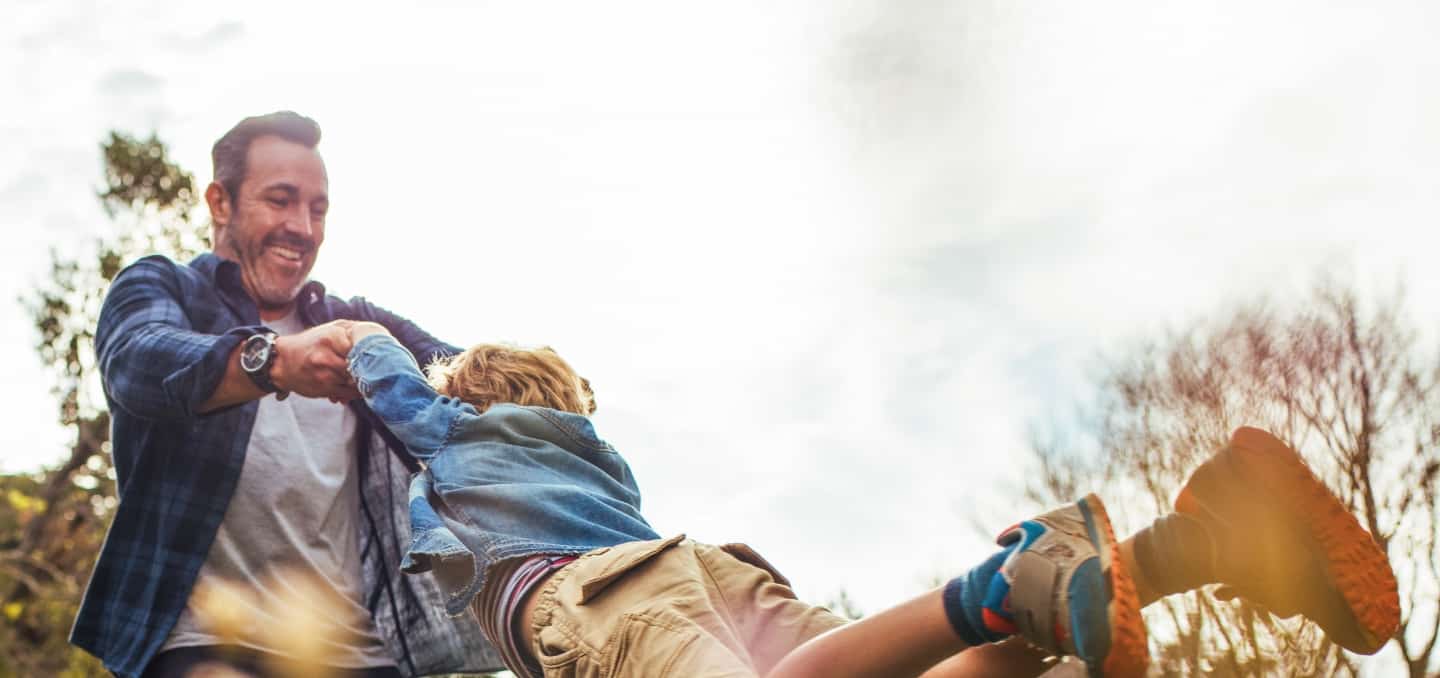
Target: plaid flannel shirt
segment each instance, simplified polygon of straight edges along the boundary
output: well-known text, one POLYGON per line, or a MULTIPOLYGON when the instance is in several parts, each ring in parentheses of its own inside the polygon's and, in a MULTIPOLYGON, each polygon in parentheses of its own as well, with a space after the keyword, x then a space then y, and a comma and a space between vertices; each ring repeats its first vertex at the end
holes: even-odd
MULTIPOLYGON (((185 606, 237 484, 258 407, 256 401, 201 415, 197 410, 222 380, 231 353, 244 338, 263 329, 256 305, 242 287, 238 266, 207 252, 185 266, 161 256, 143 257, 118 275, 107 294, 95 333, 99 365, 112 420, 112 451, 120 500, 72 630, 71 642, 99 657, 107 668, 123 678, 137 677, 163 644, 185 606)), ((398 564, 409 537, 404 501, 413 460, 361 402, 357 401, 361 519, 360 552, 367 607, 402 673, 410 676, 500 669, 500 656, 485 642, 474 618, 445 616, 438 587, 431 576, 401 576, 398 564)), ((430 336, 409 321, 357 297, 347 301, 326 294, 321 284, 311 281, 298 297, 299 316, 307 327, 337 319, 378 321, 422 363, 458 350, 430 336)))

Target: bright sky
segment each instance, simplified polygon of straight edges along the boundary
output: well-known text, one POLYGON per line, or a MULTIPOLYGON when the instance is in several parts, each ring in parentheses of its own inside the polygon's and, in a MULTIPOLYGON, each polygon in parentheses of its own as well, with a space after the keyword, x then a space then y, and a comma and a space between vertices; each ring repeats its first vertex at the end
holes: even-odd
MULTIPOLYGON (((48 247, 70 252, 108 226, 93 194, 100 181, 99 143, 108 129, 160 134, 182 165, 208 181, 210 143, 242 116, 289 107, 321 122, 334 206, 316 276, 341 295, 365 295, 458 344, 495 339, 552 344, 596 385, 599 430, 632 460, 656 528, 711 541, 748 541, 790 575, 803 597, 821 601, 844 587, 870 612, 968 566, 988 551, 984 536, 1034 511, 1020 500, 1029 428, 1077 406, 1097 355, 1243 299, 1290 297, 1326 272, 1374 289, 1406 284, 1417 322, 1430 328, 1440 308, 1440 275, 1433 265, 1440 184, 1440 16, 1430 3, 1383 2, 1343 9, 1305 2, 1225 3, 804 2, 650 3, 466 3, 348 4, 338 13, 296 3, 13 1, 0 28, 0 218, 12 236, 0 259, 0 298, 16 299, 44 273, 48 247)), ((8 426, 0 431, 0 470, 28 470, 57 460, 64 445, 22 308, 0 304, 8 426)))

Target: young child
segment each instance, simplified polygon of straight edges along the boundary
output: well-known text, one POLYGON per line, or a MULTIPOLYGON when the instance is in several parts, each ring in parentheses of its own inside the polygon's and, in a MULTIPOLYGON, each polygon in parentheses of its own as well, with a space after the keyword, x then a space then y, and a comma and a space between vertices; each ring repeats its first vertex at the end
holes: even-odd
POLYGON ((355 323, 348 367, 368 405, 427 467, 411 481, 412 542, 402 567, 409 573, 432 571, 447 594, 451 615, 473 608, 487 636, 516 676, 774 676, 781 677, 1038 675, 1045 654, 1079 656, 1094 676, 1140 676, 1148 661, 1141 607, 1159 597, 1216 582, 1283 615, 1305 614, 1348 650, 1373 654, 1398 626, 1398 599, 1389 563, 1370 537, 1288 448, 1265 432, 1241 428, 1227 448, 1200 468, 1180 495, 1176 510, 1123 543, 1116 540, 1102 504, 1094 494, 1002 532, 1001 551, 941 588, 854 623, 796 599, 783 575, 743 544, 716 546, 656 534, 640 513, 640 494, 625 459, 597 436, 587 416, 596 410, 591 386, 551 350, 480 345, 431 368, 428 382, 409 353, 373 323, 355 323), (990 645, 1017 634, 1045 652, 1040 655, 1015 642, 990 645))

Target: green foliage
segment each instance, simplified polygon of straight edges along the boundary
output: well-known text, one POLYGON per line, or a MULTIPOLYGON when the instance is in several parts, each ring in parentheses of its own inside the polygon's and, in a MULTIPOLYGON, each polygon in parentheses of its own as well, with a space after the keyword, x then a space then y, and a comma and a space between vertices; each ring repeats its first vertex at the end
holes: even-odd
POLYGON ((124 211, 142 213, 148 210, 177 210, 185 213, 198 202, 193 177, 180 167, 169 162, 164 144, 154 134, 142 141, 112 130, 107 141, 102 144, 107 190, 100 193, 101 202, 112 218, 124 211))
POLYGON ((183 262, 209 248, 209 227, 192 219, 201 198, 191 174, 170 161, 163 143, 155 136, 142 140, 117 132, 113 132, 101 148, 105 163, 106 189, 98 194, 103 206, 119 228, 114 242, 99 242, 96 274, 107 283, 134 256, 151 253, 163 253, 183 262))
POLYGON ((106 290, 123 266, 141 255, 157 252, 185 261, 208 247, 207 229, 191 221, 198 201, 193 176, 168 160, 164 145, 154 135, 144 140, 113 131, 101 147, 107 188, 98 195, 115 228, 113 236, 97 240, 90 251, 72 257, 52 250, 50 276, 22 300, 37 327, 36 353, 52 377, 51 391, 57 402, 59 423, 73 432, 69 458, 42 473, 0 476, 0 619, 0 677, 55 675, 74 678, 108 675, 93 657, 68 645, 68 634, 82 591, 116 503, 113 472, 109 461, 109 422, 94 363, 94 329, 106 290))
POLYGON ((99 548, 109 513, 114 505, 113 481, 102 475, 97 478, 93 472, 103 467, 99 464, 87 468, 82 477, 97 481, 87 487, 72 481, 62 485, 63 491, 50 503, 45 498, 48 485, 45 474, 0 476, 0 590, 8 593, 0 607, 0 676, 28 676, 51 675, 92 676, 106 675, 94 659, 68 645, 67 635, 77 607, 79 594, 99 548), (50 527, 35 543, 26 544, 27 530, 40 516, 51 514, 50 527))
POLYGON ((21 302, 27 307, 38 331, 36 349, 43 364, 52 371, 52 390, 60 402, 60 424, 70 426, 102 409, 93 363, 93 332, 106 289, 125 264, 146 253, 164 253, 183 262, 208 248, 208 228, 191 222, 198 202, 191 175, 168 161, 163 145, 154 136, 144 141, 114 131, 101 148, 104 157, 107 188, 98 195, 115 225, 115 235, 95 241, 91 252, 72 257, 51 249, 51 275, 21 302))

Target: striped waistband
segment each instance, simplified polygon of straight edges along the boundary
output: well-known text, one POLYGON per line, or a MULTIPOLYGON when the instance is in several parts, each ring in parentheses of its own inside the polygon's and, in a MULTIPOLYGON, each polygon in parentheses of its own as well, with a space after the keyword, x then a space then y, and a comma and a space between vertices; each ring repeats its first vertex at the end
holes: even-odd
POLYGON ((539 555, 500 562, 493 566, 487 582, 473 604, 480 625, 487 638, 500 653, 505 664, 519 678, 541 678, 543 672, 529 650, 518 645, 521 634, 516 631, 522 603, 526 595, 551 573, 574 561, 574 556, 539 555))

